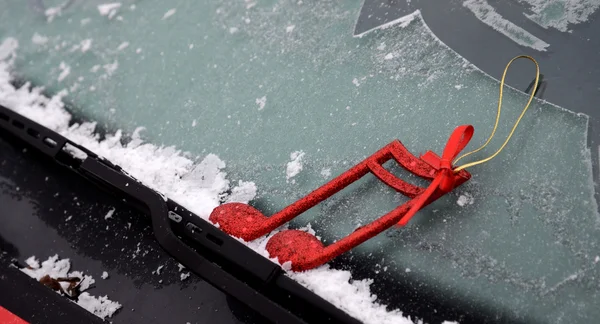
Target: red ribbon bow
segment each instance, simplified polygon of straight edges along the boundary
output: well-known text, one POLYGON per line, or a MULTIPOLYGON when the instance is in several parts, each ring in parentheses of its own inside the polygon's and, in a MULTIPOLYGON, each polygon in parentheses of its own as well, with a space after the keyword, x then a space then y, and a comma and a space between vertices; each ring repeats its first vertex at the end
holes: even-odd
POLYGON ((436 176, 429 186, 422 194, 415 198, 414 203, 410 209, 398 223, 398 226, 405 226, 410 220, 423 206, 427 204, 430 198, 436 193, 440 196, 449 192, 454 189, 455 177, 452 162, 465 147, 473 136, 474 130, 473 125, 461 125, 454 130, 449 139, 445 147, 441 158, 431 151, 428 151, 420 158, 425 162, 434 168, 439 170, 436 176))

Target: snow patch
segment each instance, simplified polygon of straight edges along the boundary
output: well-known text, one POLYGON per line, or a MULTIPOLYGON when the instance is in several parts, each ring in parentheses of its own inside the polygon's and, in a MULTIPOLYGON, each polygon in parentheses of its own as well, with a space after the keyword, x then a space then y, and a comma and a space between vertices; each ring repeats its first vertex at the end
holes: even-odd
POLYGON ((59 68, 61 71, 57 79, 57 81, 61 82, 62 81, 70 74, 71 69, 64 61, 60 63, 59 68))
POLYGON ((102 4, 97 6, 97 8, 101 16, 106 16, 109 18, 107 19, 112 19, 117 13, 119 9, 122 5, 121 3, 105 3, 107 4, 102 4))
POLYGON ((92 39, 85 39, 80 42, 80 46, 81 52, 85 53, 86 52, 91 48, 92 43, 92 39))
POLYGON ((118 52, 119 51, 126 49, 129 45, 129 42, 125 41, 126 42, 122 42, 117 48, 118 52))
POLYGON ((290 157, 291 161, 287 163, 286 170, 286 180, 288 181, 300 173, 300 172, 303 168, 303 161, 302 163, 305 153, 302 151, 295 151, 290 154, 290 157))
POLYGON ((45 45, 48 41, 48 37, 41 35, 36 32, 36 33, 33 34, 32 39, 32 43, 38 45, 45 45))
POLYGON ((77 298, 77 304, 98 317, 104 319, 107 317, 111 317, 116 311, 122 307, 120 303, 113 301, 109 300, 107 296, 103 296, 97 297, 93 296, 86 292, 84 292, 77 298))
POLYGON ((44 14, 47 18, 48 23, 49 22, 52 22, 56 17, 61 15, 62 11, 63 8, 60 6, 56 7, 50 7, 45 10, 44 14))
POLYGON ((411 320, 403 316, 401 311, 396 310, 388 311, 385 306, 376 302, 376 296, 371 293, 369 288, 373 281, 372 279, 357 280, 353 280, 349 271, 336 270, 326 265, 304 272, 288 272, 287 275, 321 296, 357 319, 365 323, 379 323, 412 324, 411 320))
POLYGON ((290 25, 286 27, 286 32, 288 33, 292 33, 294 31, 295 27, 295 25, 290 25))
POLYGON ((12 64, 12 59, 14 59, 16 50, 18 47, 18 42, 15 38, 9 37, 4 39, 4 40, 0 45, 0 61, 8 60, 7 64, 12 64))
MULTIPOLYGON (((59 259, 57 254, 40 263, 34 255, 25 260, 27 267, 19 269, 24 273, 33 278, 39 281, 43 277, 48 276, 54 279, 70 277, 76 277, 80 279, 79 287, 80 291, 86 291, 95 281, 91 276, 85 275, 79 271, 69 272, 71 265, 69 259, 59 259)), ((109 300, 107 296, 95 297, 86 292, 82 292, 77 298, 76 303, 95 315, 103 319, 110 317, 121 307, 120 303, 109 300)), ((64 290, 68 288, 68 283, 64 282, 59 283, 64 290)))
POLYGON ((112 75, 117 69, 119 65, 118 63, 119 62, 115 60, 113 63, 103 65, 102 67, 105 71, 108 76, 112 75))
POLYGON ((109 274, 105 271, 103 271, 101 277, 102 279, 106 280, 109 276, 109 274))
POLYGON ((332 173, 331 174, 331 169, 329 168, 326 168, 322 169, 320 173, 322 177, 326 179, 330 177, 332 173))
POLYGON ((112 208, 112 209, 108 211, 104 218, 106 220, 108 220, 110 217, 111 219, 115 211, 115 208, 112 208))
POLYGON ((267 99, 266 96, 262 96, 264 97, 258 98, 255 101, 255 102, 258 106, 259 107, 258 110, 263 110, 266 104, 267 99))
POLYGON ((171 8, 173 9, 170 9, 166 12, 165 13, 162 18, 162 20, 168 19, 168 18, 172 16, 176 13, 176 9, 175 8, 171 8))
POLYGON ((255 197, 257 193, 257 188, 254 182, 246 182, 239 180, 238 185, 232 189, 230 196, 227 198, 227 202, 236 202, 247 203, 255 197))
POLYGON ((465 193, 460 195, 456 203, 460 206, 463 207, 467 205, 472 205, 474 202, 474 198, 470 193, 466 192, 465 193))

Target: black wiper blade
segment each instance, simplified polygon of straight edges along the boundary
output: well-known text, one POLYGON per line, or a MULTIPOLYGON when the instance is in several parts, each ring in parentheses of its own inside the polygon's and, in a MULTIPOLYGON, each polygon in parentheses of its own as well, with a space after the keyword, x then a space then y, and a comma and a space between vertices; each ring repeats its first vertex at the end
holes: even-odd
POLYGON ((212 285, 252 308, 266 318, 274 322, 295 323, 361 323, 349 315, 286 276, 283 270, 278 266, 183 207, 144 185, 126 173, 118 166, 51 130, 0 105, 0 129, 3 135, 19 139, 41 153, 79 174, 95 185, 121 199, 150 216, 154 235, 159 244, 180 263, 212 285), (73 151, 85 154, 84 158, 73 151))

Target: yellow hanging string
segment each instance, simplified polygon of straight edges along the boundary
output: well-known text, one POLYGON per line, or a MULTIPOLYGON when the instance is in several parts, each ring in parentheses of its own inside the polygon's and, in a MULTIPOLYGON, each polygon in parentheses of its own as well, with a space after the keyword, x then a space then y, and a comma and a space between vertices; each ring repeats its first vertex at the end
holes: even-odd
POLYGON ((497 129, 501 112, 503 97, 503 90, 505 82, 505 77, 510 66, 515 60, 523 58, 530 60, 535 64, 536 70, 536 76, 533 88, 529 97, 529 99, 522 112, 516 121, 508 136, 500 148, 492 155, 484 159, 464 164, 454 169, 454 173, 466 168, 487 162, 499 154, 504 148, 510 140, 525 113, 528 109, 534 97, 538 87, 539 78, 540 74, 538 62, 533 57, 526 55, 520 55, 510 60, 506 66, 501 79, 497 113, 495 123, 492 131, 488 139, 482 146, 459 157, 452 163, 455 164, 460 160, 465 157, 475 153, 481 150, 489 144, 493 137, 497 129))

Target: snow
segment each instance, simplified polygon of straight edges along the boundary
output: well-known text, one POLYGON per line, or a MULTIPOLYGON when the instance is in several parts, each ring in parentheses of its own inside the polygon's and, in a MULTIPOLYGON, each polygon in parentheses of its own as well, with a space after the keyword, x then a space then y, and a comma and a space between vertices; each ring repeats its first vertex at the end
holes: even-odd
POLYGON ((349 271, 336 270, 325 265, 310 271, 302 272, 288 272, 288 276, 297 281, 331 302, 352 316, 365 323, 378 323, 413 324, 411 320, 403 316, 401 312, 397 310, 387 311, 386 306, 377 303, 375 295, 371 294, 369 288, 373 279, 353 280, 349 271))
POLYGON ((0 61, 6 60, 15 56, 15 52, 18 46, 18 41, 14 38, 10 37, 5 39, 4 40, 0 45, 0 61))
POLYGON ((255 101, 255 102, 259 107, 258 109, 259 111, 264 109, 267 100, 266 96, 262 96, 264 97, 258 98, 255 101))
POLYGON ((104 218, 106 220, 110 218, 112 218, 113 215, 115 211, 115 208, 112 208, 112 209, 108 211, 104 218))
POLYGON ((187 273, 181 273, 180 276, 180 280, 183 281, 190 277, 190 273, 189 272, 187 273))
POLYGON ((25 260, 25 261, 28 266, 28 267, 33 268, 39 268, 40 266, 39 262, 34 255, 30 257, 25 260))
POLYGON ((97 6, 97 8, 101 16, 107 16, 109 20, 110 19, 111 19, 115 16, 118 11, 118 9, 123 5, 120 3, 108 3, 106 4, 102 4, 97 6))
POLYGON ((229 27, 229 32, 230 34, 234 34, 238 32, 240 30, 236 27, 231 27, 230 29, 229 27))
POLYGON ((326 179, 330 177, 332 173, 331 172, 331 168, 325 168, 323 169, 322 169, 320 173, 322 177, 326 179))
MULTIPOLYGON (((61 277, 77 277, 81 279, 79 286, 81 292, 88 289, 95 281, 91 276, 85 275, 79 271, 69 272, 71 265, 69 259, 59 259, 58 255, 54 255, 40 264, 36 257, 32 256, 25 260, 27 267, 19 269, 24 273, 33 278, 39 281, 43 277, 47 275, 55 279, 61 277)), ((90 312, 102 319, 110 317, 121 307, 120 303, 109 300, 107 296, 95 297, 86 292, 82 292, 77 298, 76 303, 90 312)), ((60 282, 61 285, 65 290, 69 284, 60 282)))
POLYGON ((256 185, 252 182, 246 182, 239 179, 238 185, 232 189, 230 196, 225 200, 228 202, 247 202, 251 200, 255 197, 257 193, 257 189, 256 185))
POLYGON ((46 9, 44 13, 47 18, 48 23, 53 21, 55 17, 60 16, 62 12, 62 7, 58 6, 60 7, 50 7, 46 9))
POLYGON ((104 271, 103 270, 101 277, 101 278, 105 280, 105 278, 106 280, 109 276, 108 272, 104 271))
POLYGON ((81 52, 85 53, 86 52, 91 48, 92 43, 92 39, 85 39, 80 42, 80 46, 81 52))
POLYGON ((386 60, 390 60, 394 58, 394 54, 393 53, 389 53, 385 55, 384 58, 386 60))
POLYGON ((290 25, 286 27, 286 32, 288 33, 292 33, 294 30, 296 26, 294 25, 290 25))
POLYGON ((112 63, 106 64, 102 66, 108 76, 112 75, 117 69, 119 65, 117 60, 112 63))
POLYGON ((125 42, 127 41, 123 42, 117 47, 117 51, 118 50, 120 51, 125 49, 129 46, 129 42, 125 42))
POLYGON ((36 32, 32 37, 32 43, 38 45, 43 45, 47 43, 48 41, 48 37, 41 35, 36 32))
POLYGON ((171 9, 166 12, 165 13, 162 18, 162 20, 168 19, 168 18, 172 16, 176 13, 176 10, 177 9, 173 8, 171 9))
POLYGON ((61 71, 57 79, 59 82, 63 81, 70 73, 71 69, 64 61, 60 63, 59 68, 61 71))
MULTIPOLYGON (((18 44, 15 39, 7 38, 0 45, 0 57, 8 60, 0 62, 0 104, 55 131, 123 168, 128 174, 165 197, 172 199, 206 220, 214 208, 224 200, 231 199, 244 200, 245 203, 255 197, 256 187, 253 182, 238 182, 237 186, 231 184, 225 171, 226 163, 213 154, 208 154, 202 159, 194 160, 174 147, 158 146, 142 141, 143 126, 134 131, 129 142, 124 141, 124 134, 119 130, 102 138, 96 134, 96 122, 72 123, 71 116, 64 108, 63 97, 67 95, 67 91, 60 91, 49 99, 42 94, 43 89, 26 84, 17 89, 10 83, 11 79, 10 69, 18 44)), ((327 265, 301 273, 290 272, 289 263, 281 267, 288 270, 287 275, 351 315, 367 324, 412 323, 397 310, 387 310, 386 306, 377 302, 377 297, 370 292, 371 279, 353 280, 350 271, 332 269, 327 265)), ((117 303, 111 302, 105 297, 98 298, 81 294, 80 305, 100 316, 109 316, 121 306, 117 303)), ((250 242, 242 242, 263 256, 269 257, 265 247, 270 235, 250 242)), ((295 175, 301 170, 302 150, 291 154, 290 175, 295 175)), ((59 265, 65 262, 61 260, 56 261, 59 265)), ((64 265, 68 269, 68 264, 64 265)))
POLYGON ((95 297, 86 292, 84 292, 78 297, 77 304, 97 316, 103 319, 107 317, 111 317, 117 310, 121 308, 121 304, 117 302, 109 300, 107 296, 95 297))
POLYGON ((466 192, 465 193, 460 195, 457 201, 457 204, 462 207, 466 206, 467 205, 472 205, 474 202, 474 198, 470 193, 466 192))
POLYGON ((302 151, 295 151, 290 154, 290 157, 291 161, 287 163, 286 170, 286 180, 289 180, 288 181, 294 177, 301 172, 303 168, 303 164, 302 161, 304 157, 305 153, 302 151))
POLYGON ((463 2, 463 6, 467 7, 479 20, 509 38, 516 43, 522 46, 526 46, 539 51, 545 51, 549 44, 538 38, 524 29, 511 22, 502 16, 485 0, 467 0, 463 2))

